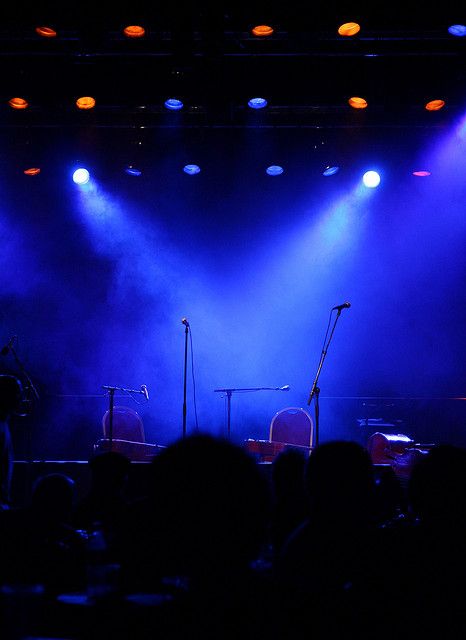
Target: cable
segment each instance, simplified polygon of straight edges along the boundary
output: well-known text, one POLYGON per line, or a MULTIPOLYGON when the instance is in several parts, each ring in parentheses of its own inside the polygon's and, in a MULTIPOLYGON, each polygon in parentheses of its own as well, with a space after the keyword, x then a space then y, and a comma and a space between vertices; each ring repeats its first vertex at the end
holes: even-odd
POLYGON ((192 331, 190 327, 189 334, 190 338, 191 356, 191 366, 193 386, 193 400, 195 415, 196 429, 197 433, 199 431, 198 420, 197 410, 196 393, 196 385, 194 371, 193 345, 192 344, 192 331))
POLYGON ((332 316, 333 308, 330 312, 329 319, 325 335, 322 347, 322 349, 321 353, 323 353, 325 349, 326 342, 330 326, 332 316))

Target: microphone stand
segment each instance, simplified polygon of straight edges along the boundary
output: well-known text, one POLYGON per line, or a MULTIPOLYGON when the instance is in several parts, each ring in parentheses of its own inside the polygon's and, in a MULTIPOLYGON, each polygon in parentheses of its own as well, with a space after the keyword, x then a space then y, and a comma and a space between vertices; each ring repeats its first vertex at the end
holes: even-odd
POLYGON ((319 416, 320 412, 319 405, 319 399, 320 389, 317 385, 323 364, 338 320, 341 314, 341 308, 338 308, 334 323, 329 337, 327 342, 324 346, 321 355, 318 367, 311 389, 307 403, 309 407, 313 398, 314 398, 315 415, 315 429, 313 447, 318 446, 319 440, 319 416))
POLYGON ((185 440, 187 433, 186 425, 187 409, 187 403, 186 399, 187 395, 187 367, 188 345, 188 341, 189 325, 186 320, 185 327, 185 334, 184 357, 184 378, 183 401, 183 419, 182 436, 185 440))
MULTIPOLYGON (((11 346, 10 350, 19 369, 27 382, 24 386, 24 399, 23 401, 26 406, 25 413, 20 414, 24 416, 30 414, 32 410, 31 406, 32 406, 33 399, 39 400, 40 396, 23 364, 17 354, 13 346, 11 346)), ((27 432, 27 439, 28 459, 32 462, 32 441, 31 428, 29 428, 27 432)))
POLYGON ((287 385, 286 388, 276 387, 245 388, 218 389, 215 389, 214 392, 218 392, 226 394, 227 399, 227 439, 230 440, 231 426, 231 397, 233 392, 252 392, 266 390, 288 390, 289 388, 287 385))

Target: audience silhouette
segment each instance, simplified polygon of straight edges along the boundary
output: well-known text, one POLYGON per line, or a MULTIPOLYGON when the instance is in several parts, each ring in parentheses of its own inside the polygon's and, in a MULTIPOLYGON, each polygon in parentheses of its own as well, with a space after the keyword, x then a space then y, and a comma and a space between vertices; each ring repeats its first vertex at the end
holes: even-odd
POLYGON ((0 573, 2 586, 42 585, 46 594, 41 619, 33 632, 81 640, 102 638, 148 640, 157 634, 167 640, 213 638, 299 638, 312 622, 312 638, 393 636, 406 637, 442 629, 450 637, 462 637, 466 628, 464 605, 466 594, 466 450, 452 445, 437 445, 417 460, 405 487, 389 468, 375 468, 365 447, 353 441, 324 441, 307 456, 292 448, 281 453, 271 465, 258 465, 242 447, 205 433, 182 438, 164 449, 149 463, 146 489, 130 501, 125 489, 132 462, 117 452, 100 453, 90 460, 91 486, 87 495, 75 505, 75 483, 63 473, 40 476, 33 487, 31 505, 15 507, 0 512, 0 573), (92 557, 118 571, 118 584, 89 584, 90 576, 106 579, 105 566, 89 573, 90 547, 100 553, 92 557), (70 604, 60 610, 57 597, 69 593, 70 603, 87 603, 84 610, 70 604))

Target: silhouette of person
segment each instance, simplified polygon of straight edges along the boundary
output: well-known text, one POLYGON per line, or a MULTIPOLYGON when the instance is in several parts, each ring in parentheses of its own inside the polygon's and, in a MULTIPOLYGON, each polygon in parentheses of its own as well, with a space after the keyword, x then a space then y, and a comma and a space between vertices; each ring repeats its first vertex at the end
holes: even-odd
POLYGON ((21 383, 14 375, 0 375, 0 509, 5 509, 9 508, 11 500, 11 483, 13 471, 13 448, 10 430, 10 424, 11 416, 19 411, 23 395, 23 391, 21 383))

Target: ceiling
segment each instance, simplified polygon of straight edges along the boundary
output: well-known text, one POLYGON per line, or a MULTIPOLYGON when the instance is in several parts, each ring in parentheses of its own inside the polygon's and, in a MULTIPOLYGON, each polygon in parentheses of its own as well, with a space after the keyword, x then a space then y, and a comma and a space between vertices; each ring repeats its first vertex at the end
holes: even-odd
POLYGON ((466 39, 449 35, 447 26, 465 21, 455 2, 428 3, 406 2, 398 13, 395 5, 357 1, 336 3, 310 2, 302 15, 303 2, 196 3, 180 2, 163 5, 133 0, 127 8, 117 9, 112 2, 86 2, 74 5, 62 2, 42 2, 28 13, 13 6, 3 7, 0 19, 0 67, 2 82, 0 94, 0 128, 6 130, 88 126, 96 128, 127 129, 145 127, 218 127, 393 128, 428 128, 444 126, 461 111, 466 98, 466 39), (139 40, 125 38, 121 30, 128 24, 140 24, 146 28, 146 36, 139 40), (346 21, 358 21, 362 30, 354 37, 338 36, 337 27, 346 21), (91 112, 78 112, 74 101, 82 95, 93 95, 97 107, 91 112), (168 113, 163 105, 166 97, 181 97, 185 106, 182 113, 168 113), (256 38, 250 31, 255 24, 270 24, 276 30, 270 38, 256 38), (249 98, 262 95, 269 101, 266 109, 254 113, 246 106, 249 98), (25 97, 31 106, 23 112, 14 112, 7 104, 12 96, 25 97), (369 108, 357 111, 348 106, 348 98, 357 95, 366 98, 369 108), (52 26, 57 32, 57 38, 42 38, 34 32, 37 25, 52 26), (444 99, 447 105, 439 112, 428 112, 423 108, 427 100, 444 99))

